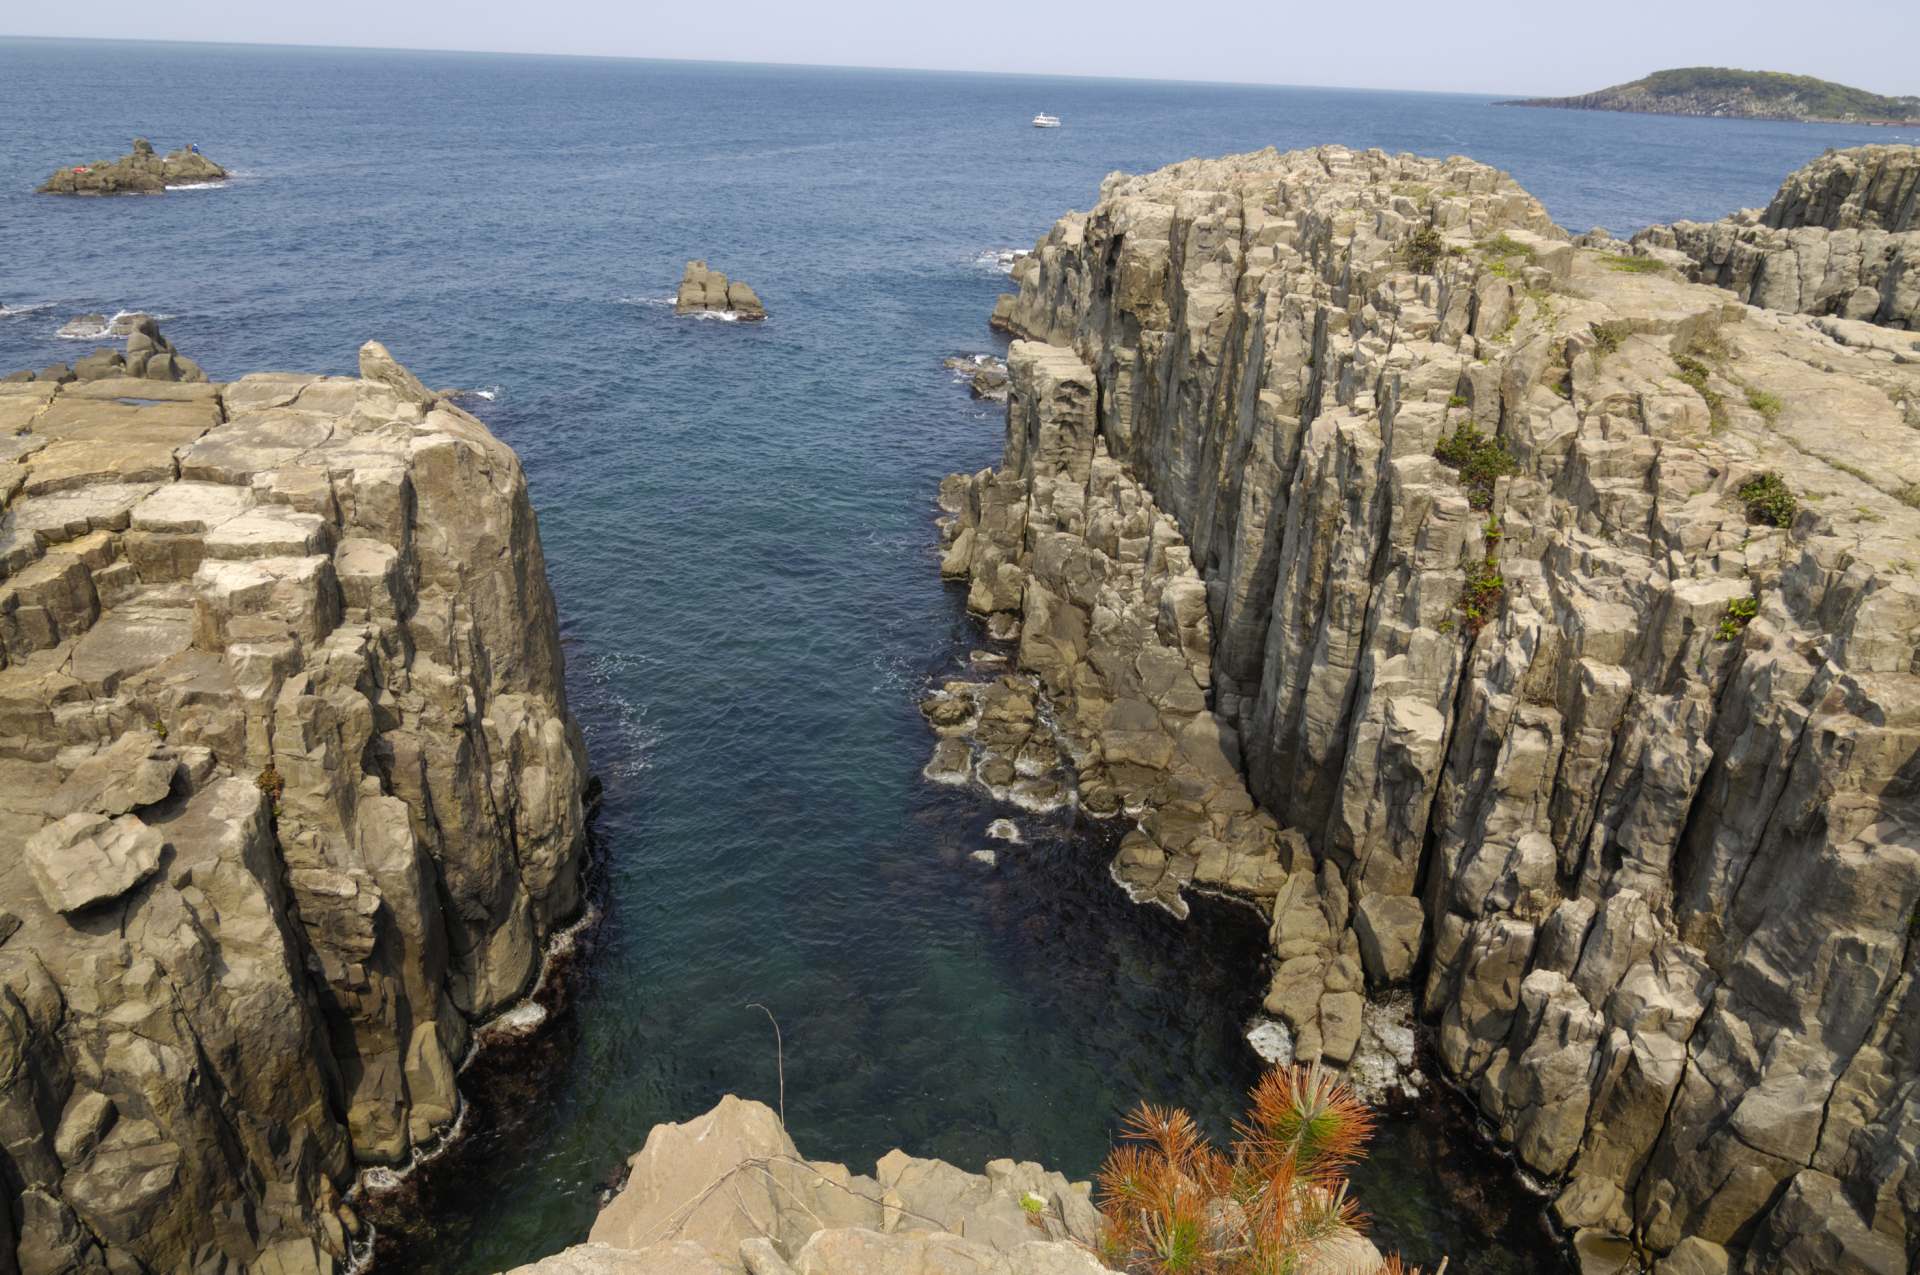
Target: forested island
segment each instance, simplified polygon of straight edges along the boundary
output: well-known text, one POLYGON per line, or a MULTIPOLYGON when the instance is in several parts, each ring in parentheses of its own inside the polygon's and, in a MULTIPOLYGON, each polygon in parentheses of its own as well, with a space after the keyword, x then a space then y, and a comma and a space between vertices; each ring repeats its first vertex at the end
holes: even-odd
POLYGON ((1812 77, 1777 72, 1699 67, 1659 71, 1638 80, 1578 96, 1503 101, 1499 105, 1732 118, 1887 124, 1920 124, 1920 97, 1890 97, 1812 77))

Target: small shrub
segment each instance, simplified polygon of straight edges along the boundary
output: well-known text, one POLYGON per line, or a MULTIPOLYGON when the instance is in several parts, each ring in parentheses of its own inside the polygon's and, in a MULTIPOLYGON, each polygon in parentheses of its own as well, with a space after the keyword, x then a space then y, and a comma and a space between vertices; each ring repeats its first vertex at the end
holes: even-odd
POLYGON ((1456 470, 1467 492, 1470 506, 1477 510, 1490 509, 1497 479, 1517 472, 1518 467, 1502 439, 1487 436, 1468 420, 1450 434, 1443 436, 1436 448, 1435 456, 1444 464, 1456 470))
POLYGON ((1725 398, 1710 385, 1711 370, 1704 362, 1690 354, 1675 355, 1678 379, 1696 391, 1708 405, 1711 426, 1717 430, 1726 424, 1725 398))
POLYGON ((1406 255, 1409 266, 1416 274, 1432 274, 1445 254, 1446 246, 1442 236, 1434 227, 1426 226, 1416 231, 1408 240, 1406 246, 1406 255))
POLYGON ((1046 1201, 1036 1193, 1027 1190, 1020 1197, 1020 1205, 1030 1219, 1039 1217, 1044 1211, 1046 1207, 1046 1201))
POLYGON ((1764 390, 1749 387, 1746 395, 1748 406, 1761 415, 1770 425, 1776 423, 1785 406, 1779 396, 1764 390))
POLYGON ((1595 344, 1596 356, 1603 359, 1617 353, 1630 333, 1630 328, 1625 323, 1601 323, 1592 325, 1591 329, 1595 344))
POLYGON ((1745 483, 1738 490, 1739 499, 1745 504, 1749 520, 1787 528, 1798 512, 1798 500, 1783 479, 1774 471, 1767 471, 1745 483))
POLYGON ((1448 409, 1464 408, 1468 406, 1468 399, 1463 395, 1457 393, 1450 396, 1447 402, 1448 409))
POLYGON ((1533 248, 1519 242, 1503 232, 1482 241, 1477 245, 1480 251, 1491 258, 1502 259, 1517 258, 1529 264, 1536 260, 1533 248))
POLYGON ((267 799, 273 814, 278 815, 280 811, 280 799, 284 791, 284 781, 274 766, 270 763, 259 774, 256 779, 256 786, 267 799))
POLYGON ((165 722, 157 720, 151 723, 151 731, 159 740, 163 742, 167 739, 169 731, 165 722))
POLYGON ((1482 561, 1469 566, 1459 603, 1462 616, 1462 627, 1470 642, 1497 613, 1504 598, 1504 580, 1498 566, 1498 551, 1504 534, 1497 519, 1489 519, 1485 530, 1487 549, 1482 561))
MULTIPOLYGON (((1126 1120, 1122 1145, 1113 1149, 1099 1175, 1097 1203, 1102 1216, 1101 1255, 1109 1267, 1136 1275, 1262 1275, 1318 1269, 1349 1240, 1363 1220, 1348 1193, 1347 1173, 1362 1156, 1374 1123, 1365 1105, 1329 1074, 1317 1066, 1271 1070, 1252 1091, 1250 1109, 1226 1152, 1213 1147, 1186 1112, 1143 1104, 1126 1120)), ((1396 1257, 1381 1269, 1408 1271, 1396 1257)))
POLYGON ((1758 612, 1759 600, 1753 596, 1730 601, 1716 631, 1716 638, 1721 641, 1732 641, 1738 638, 1758 612))
POLYGON ((1602 257, 1603 262, 1611 269, 1617 272, 1636 274, 1652 274, 1662 272, 1665 267, 1659 260, 1650 257, 1610 254, 1602 257))

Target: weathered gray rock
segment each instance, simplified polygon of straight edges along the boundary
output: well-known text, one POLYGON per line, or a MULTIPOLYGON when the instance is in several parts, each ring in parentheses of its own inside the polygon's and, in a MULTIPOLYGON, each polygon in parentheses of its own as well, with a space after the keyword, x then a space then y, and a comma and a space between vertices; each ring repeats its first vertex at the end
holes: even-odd
POLYGON ((1696 279, 1730 289, 1742 299, 1766 308, 1864 321, 1900 329, 1920 329, 1920 146, 1872 146, 1830 152, 1789 176, 1766 210, 1745 210, 1713 223, 1683 222, 1642 230, 1632 242, 1654 249, 1677 250, 1696 279))
POLYGON ((61 168, 38 188, 38 193, 73 195, 163 194, 169 186, 226 180, 227 172, 193 148, 180 148, 160 157, 145 138, 135 138, 131 153, 113 161, 61 168))
POLYGON ((1920 368, 1886 329, 1753 309, 1673 274, 1624 267, 1612 242, 1576 247, 1510 179, 1481 165, 1333 148, 1192 162, 1107 183, 1093 212, 1066 217, 1013 272, 1020 291, 995 311, 1015 333, 1004 466, 943 484, 947 575, 967 581, 969 607, 1020 640, 1020 669, 1044 686, 1088 811, 1133 817, 1114 870, 1137 897, 1167 902, 1196 882, 1272 900, 1274 969, 1266 1003, 1304 1061, 1350 1049, 1353 993, 1412 964, 1384 941, 1420 915, 1421 1013, 1436 1023, 1440 1056, 1599 1259, 1639 1245, 1659 1256, 1691 1236, 1718 1248, 1826 1252, 1838 1241, 1790 1207, 1789 1184, 1813 1172, 1837 1181, 1866 1229, 1911 1259, 1920 1248, 1920 1013, 1909 927, 1920 905, 1920 809, 1906 776, 1920 745, 1920 463, 1912 446, 1920 368), (1512 471, 1474 490, 1434 453, 1466 423, 1499 440, 1512 471), (1789 527, 1753 521, 1739 489, 1770 469, 1800 497, 1789 527), (1417 261, 1408 244, 1422 227, 1439 234, 1439 256, 1417 261))
POLYGON ((188 369, 146 320, 132 325, 127 359, 168 357, 167 378, 8 383, 0 395, 0 905, 11 922, 0 951, 0 1156, 11 1188, 0 1268, 25 1272, 246 1270, 259 1275, 332 1275, 358 1222, 339 1202, 359 1166, 400 1161, 445 1131, 461 1108, 454 1074, 476 1024, 517 1000, 537 975, 546 941, 579 906, 585 751, 565 704, 555 615, 518 461, 474 419, 432 397, 377 345, 361 353, 367 379, 272 375, 221 386, 175 379, 188 369))
POLYGON ((748 321, 764 320, 767 316, 764 306, 752 288, 741 281, 729 281, 725 274, 709 269, 704 261, 694 260, 687 263, 675 299, 675 313, 681 315, 711 313, 748 321))

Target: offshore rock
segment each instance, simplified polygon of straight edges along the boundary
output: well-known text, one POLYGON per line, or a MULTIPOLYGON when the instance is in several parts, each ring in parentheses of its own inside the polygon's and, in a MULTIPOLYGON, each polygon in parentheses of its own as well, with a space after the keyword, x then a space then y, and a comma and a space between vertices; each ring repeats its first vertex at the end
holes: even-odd
POLYGON ((38 193, 78 195, 161 194, 170 186, 225 180, 228 174, 223 168, 191 148, 178 149, 159 157, 146 138, 135 138, 132 152, 114 161, 60 168, 38 188, 38 193))
POLYGON ((895 1150, 882 1157, 871 1175, 853 1174, 844 1165, 802 1159, 774 1111, 761 1104, 728 1095, 711 1111, 686 1123, 657 1125, 631 1162, 628 1182, 597 1218, 588 1243, 515 1271, 511 1275, 649 1275, 705 1271, 755 1275, 827 1275, 962 1270, 1007 1275, 1092 1275, 1105 1269, 1088 1254, 1099 1226, 1086 1183, 1074 1183, 1035 1164, 993 1160, 981 1175, 895 1150))
MULTIPOLYGON (((1632 241, 1651 249, 1677 250, 1689 264, 1692 278, 1730 289, 1743 300, 1772 309, 1830 316, 1908 330, 1920 329, 1920 147, 1875 145, 1828 153, 1791 175, 1765 210, 1745 210, 1713 223, 1684 222, 1644 229, 1632 241)), ((1920 360, 1920 348, 1908 351, 1920 360)))
POLYGON ((730 282, 725 274, 709 269, 704 261, 692 260, 687 263, 676 296, 674 313, 682 315, 706 313, 731 316, 740 320, 757 321, 767 318, 766 310, 754 290, 744 282, 736 281, 730 282))
MULTIPOLYGON (((546 938, 579 907, 585 765, 581 737, 566 708, 554 611, 523 476, 512 452, 370 343, 358 379, 265 373, 220 386, 170 375, 0 384, 0 1128, 0 1271, 334 1273, 360 1223, 339 1202, 360 1166, 400 1162, 448 1128, 461 1106, 453 1075, 476 1025, 517 1000, 537 975, 546 938)), ((171 353, 147 319, 129 338, 130 359, 171 353)))
MULTIPOLYGON (((1510 178, 1480 164, 1327 148, 1183 163, 1144 177, 1111 176, 1093 212, 1066 216, 1013 272, 1020 290, 995 310, 1015 333, 1004 465, 944 482, 945 575, 966 582, 968 608, 1019 640, 1019 671, 1038 685, 1085 808, 1132 819, 1114 870, 1137 896, 1170 903, 1190 884, 1233 890, 1271 907, 1273 971, 1265 1005, 1301 1062, 1366 1056, 1363 997, 1412 978, 1442 1063, 1528 1170, 1559 1192, 1554 1211, 1589 1251, 1673 1255, 1813 1253, 1837 1269, 1875 1269, 1883 1243, 1913 1261, 1920 1245, 1920 995, 1913 927, 1920 910, 1920 464, 1911 445, 1920 373, 1882 329, 1750 308, 1717 290, 1623 263, 1615 245, 1576 246, 1510 178), (1795 493, 1798 507, 1763 518, 1741 491, 1768 471, 1795 493)), ((960 712, 944 731, 980 734, 988 717, 960 712)))

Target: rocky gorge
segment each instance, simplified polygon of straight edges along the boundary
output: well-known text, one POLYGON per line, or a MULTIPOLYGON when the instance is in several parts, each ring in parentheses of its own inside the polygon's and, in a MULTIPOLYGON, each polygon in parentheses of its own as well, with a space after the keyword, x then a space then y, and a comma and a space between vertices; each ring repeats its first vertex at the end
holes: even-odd
POLYGON ((1068 214, 1018 266, 993 321, 1014 334, 1003 464, 944 484, 946 573, 993 635, 1017 644, 1016 673, 945 684, 923 706, 941 739, 927 773, 1037 807, 1066 801, 1132 822, 1113 869, 1130 892, 1178 910, 1194 888, 1254 899, 1272 919, 1268 1010, 1284 1022, 1294 1058, 1348 1064, 1360 1053, 1370 1004, 1409 987, 1441 1065, 1551 1197, 1586 1270, 1900 1272, 1920 1253, 1920 773, 1920 471, 1912 457, 1920 367, 1889 328, 1762 308, 1682 276, 1688 259, 1564 233, 1510 177, 1477 163, 1325 148, 1182 163, 1149 175, 1109 177, 1092 212, 1068 214))
POLYGON ((587 774, 583 742, 567 706, 555 613, 525 480, 512 450, 370 342, 353 377, 269 373, 213 384, 144 327, 87 369, 0 385, 0 899, 0 1271, 37 1275, 84 1271, 330 1273, 344 1269, 364 1226, 348 1198, 359 1170, 400 1165, 447 1134, 462 1106, 454 1075, 479 1026, 515 1004, 538 978, 547 946, 581 907, 587 774))

